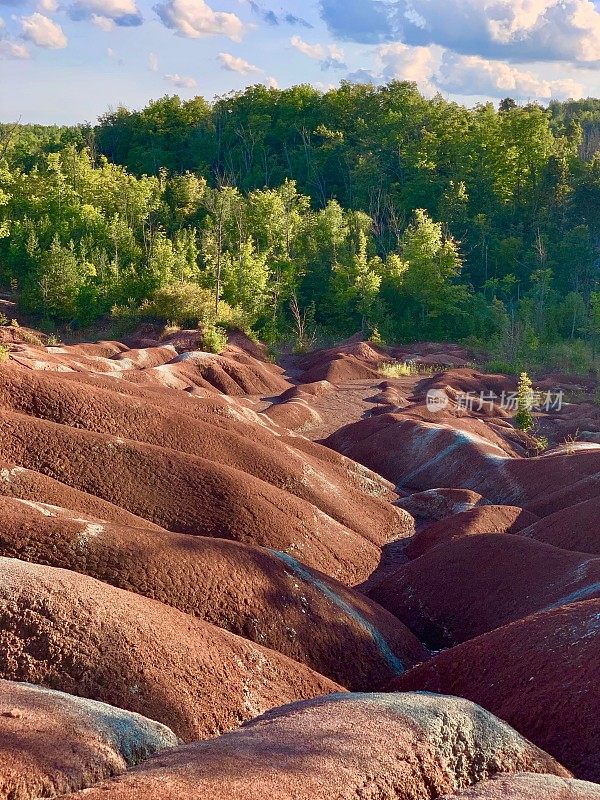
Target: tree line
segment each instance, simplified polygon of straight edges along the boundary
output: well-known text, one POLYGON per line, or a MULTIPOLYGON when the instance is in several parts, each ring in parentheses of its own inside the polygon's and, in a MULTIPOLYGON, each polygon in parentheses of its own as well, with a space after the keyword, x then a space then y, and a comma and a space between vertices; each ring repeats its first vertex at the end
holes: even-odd
POLYGON ((147 317, 184 325, 204 319, 205 324, 239 325, 274 343, 289 336, 298 323, 328 339, 361 330, 390 342, 414 339, 459 339, 486 346, 511 365, 550 360, 580 368, 592 365, 600 329, 600 135, 600 100, 520 106, 507 99, 496 109, 490 104, 469 109, 438 97, 425 99, 411 83, 395 82, 383 87, 348 84, 324 93, 305 85, 282 91, 258 86, 216 100, 163 98, 136 112, 120 108, 103 116, 96 127, 0 126, 0 281, 18 291, 23 308, 49 321, 88 325, 107 313, 124 322, 147 317))

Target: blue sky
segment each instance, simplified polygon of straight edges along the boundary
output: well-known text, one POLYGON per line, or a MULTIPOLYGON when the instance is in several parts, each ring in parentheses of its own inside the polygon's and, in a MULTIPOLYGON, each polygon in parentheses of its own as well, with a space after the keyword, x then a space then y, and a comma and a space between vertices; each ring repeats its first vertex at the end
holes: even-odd
POLYGON ((324 90, 344 79, 379 83, 393 79, 415 80, 426 94, 439 93, 467 104, 509 96, 524 100, 600 96, 600 10, 593 0, 304 0, 109 0, 0 0, 0 121, 68 123, 96 119, 98 115, 121 104, 137 108, 162 95, 177 93, 186 98, 199 94, 209 98, 259 82, 283 88, 306 81, 324 90))

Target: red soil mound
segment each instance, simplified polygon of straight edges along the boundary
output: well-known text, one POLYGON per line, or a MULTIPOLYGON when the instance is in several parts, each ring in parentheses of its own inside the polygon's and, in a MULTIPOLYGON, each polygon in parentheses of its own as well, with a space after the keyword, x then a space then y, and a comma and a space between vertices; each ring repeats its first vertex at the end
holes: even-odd
POLYGON ((520 733, 553 755, 579 778, 596 781, 600 778, 600 757, 597 746, 600 735, 600 717, 598 713, 600 690, 597 678, 600 599, 594 599, 551 610, 517 621, 446 651, 394 681, 391 687, 396 691, 426 690, 467 697, 513 725, 520 733))
POLYGON ((324 440, 324 444, 378 472, 401 488, 421 490, 442 486, 453 488, 468 488, 489 497, 483 487, 493 487, 494 494, 510 495, 515 492, 514 482, 509 475, 504 475, 503 465, 515 452, 482 421, 473 419, 454 420, 453 425, 420 422, 401 414, 384 414, 346 426, 324 440))
POLYGON ((123 525, 161 530, 159 526, 104 500, 73 488, 41 473, 18 466, 13 463, 0 460, 0 495, 38 503, 47 503, 123 525))
POLYGON ((138 370, 130 370, 122 376, 128 380, 143 384, 154 384, 182 390, 191 389, 195 387, 210 388, 231 396, 277 394, 289 388, 290 384, 280 375, 276 367, 256 361, 249 363, 242 363, 237 359, 200 352, 193 352, 180 354, 173 362, 152 369, 138 370))
POLYGON ((395 505, 402 508, 415 517, 432 520, 440 520, 455 514, 459 514, 489 503, 478 493, 464 489, 448 489, 440 488, 414 493, 395 501, 395 505))
POLYGON ((323 380, 336 384, 357 380, 365 380, 376 379, 379 373, 375 364, 370 366, 362 360, 353 355, 340 354, 329 360, 318 363, 306 371, 302 373, 302 383, 310 383, 323 380))
POLYGON ((398 388, 384 384, 383 385, 387 388, 383 388, 382 391, 369 398, 371 402, 376 403, 382 406, 390 406, 396 408, 402 408, 408 405, 408 401, 398 388))
POLYGON ((325 380, 315 382, 302 384, 294 386, 281 394, 278 399, 279 403, 295 399, 299 397, 305 398, 306 396, 317 397, 322 397, 326 396, 336 388, 332 384, 325 380))
POLYGON ((598 521, 600 517, 600 499, 598 497, 567 508, 545 517, 522 532, 522 535, 568 550, 600 555, 600 531, 598 525, 598 521))
POLYGON ((479 493, 494 503, 523 507, 541 516, 596 495, 600 470, 600 447, 574 454, 566 453, 550 454, 534 458, 520 458, 517 441, 505 436, 501 427, 488 425, 482 420, 467 418, 448 419, 440 414, 430 414, 438 423, 427 423, 413 419, 404 414, 385 414, 345 426, 324 440, 324 444, 360 462, 395 483, 398 488, 416 491, 443 486, 450 488, 466 488, 479 493))
POLYGON ((439 375, 434 376, 430 379, 422 381, 418 387, 418 393, 424 395, 431 389, 442 389, 449 387, 463 394, 471 394, 479 399, 480 395, 486 396, 495 395, 500 398, 503 392, 507 393, 516 391, 517 382, 514 377, 481 373, 472 369, 450 369, 439 375))
POLYGON ((121 342, 104 340, 92 343, 83 343, 75 345, 52 347, 46 348, 50 352, 66 352, 68 354, 83 355, 107 359, 115 357, 129 349, 127 345, 121 342))
POLYGON ((172 346, 157 346, 150 348, 140 348, 130 349, 112 356, 113 360, 118 362, 118 368, 123 370, 142 369, 147 369, 167 364, 177 357, 177 350, 172 346))
POLYGON ((267 408, 264 413, 274 424, 300 433, 304 431, 308 431, 321 423, 322 419, 318 413, 311 407, 310 400, 310 396, 302 397, 301 392, 294 399, 281 403, 275 403, 267 408))
POLYGON ((121 773, 161 750, 177 746, 179 740, 167 727, 138 715, 105 704, 79 698, 28 684, 0 681, 0 800, 31 800, 79 790, 121 773))
POLYGON ((367 593, 410 627, 419 637, 435 650, 459 643, 541 610, 600 596, 600 559, 590 559, 584 555, 569 552, 518 536, 498 534, 484 534, 456 540, 439 546, 400 568, 367 593))
POLYGON ((176 800, 192 797, 202 800, 290 800, 328 800, 332 798, 369 797, 381 800, 432 800, 442 794, 492 776, 498 772, 531 771, 569 777, 565 769, 491 715, 462 699, 415 695, 374 695, 339 695, 277 709, 233 733, 205 743, 173 750, 126 774, 85 794, 86 800, 99 800, 108 796, 113 800, 144 800, 149 797, 176 800))
POLYGON ((0 497, 0 556, 74 570, 127 590, 158 600, 297 660, 351 689, 370 688, 387 674, 390 679, 428 656, 410 632, 387 612, 363 596, 281 554, 223 540, 122 527, 41 504, 34 507, 17 500, 0 497), (349 648, 354 656, 347 658, 349 648))
POLYGON ((369 380, 376 379, 379 374, 378 370, 381 364, 390 359, 390 355, 381 349, 363 341, 353 339, 327 350, 316 351, 296 359, 296 364, 300 372, 300 377, 302 384, 325 381, 335 384, 339 384, 357 380, 369 380))
POLYGON ((356 482, 349 480, 346 464, 325 464, 319 455, 331 452, 317 445, 313 445, 311 455, 293 448, 293 441, 283 439, 255 422, 253 416, 242 422, 221 415, 232 408, 231 403, 221 398, 208 401, 190 400, 185 408, 186 413, 173 409, 172 396, 142 395, 132 402, 132 396, 111 390, 65 381, 54 374, 0 369, 0 406, 9 409, 76 428, 109 434, 198 456, 251 474, 314 505, 323 512, 378 544, 387 542, 390 536, 410 533, 410 521, 377 499, 366 497, 356 498, 356 482), (195 416, 187 412, 191 403, 195 416))
POLYGON ((456 514, 449 518, 440 520, 429 525, 417 533, 408 544, 406 552, 409 557, 416 558, 432 548, 459 538, 484 533, 517 533, 537 521, 537 517, 519 507, 486 505, 456 514))
MULTIPOLYGON (((600 491, 600 473, 590 473, 587 477, 582 477, 578 480, 567 482, 558 488, 553 485, 549 491, 543 492, 530 501, 527 508, 541 517, 547 517, 559 511, 579 504, 588 500, 595 499, 600 491)), ((577 460, 582 459, 579 454, 577 460)))
POLYGON ((500 775, 457 794, 443 796, 440 800, 457 800, 461 798, 465 800, 600 800, 600 785, 594 783, 562 778, 557 776, 523 773, 512 775, 500 775))
POLYGON ((539 516, 545 516, 565 506, 597 496, 600 471, 600 447, 595 449, 574 454, 569 452, 558 454, 549 454, 538 458, 526 459, 516 459, 506 467, 516 485, 520 486, 520 497, 518 503, 539 516), (556 495, 559 491, 563 499, 561 504, 557 503, 556 495), (540 500, 539 507, 533 501, 540 500), (541 501, 545 495, 546 502, 541 501), (584 495, 579 497, 580 491, 584 495))
POLYGON ((300 558, 303 562, 349 584, 364 580, 378 563, 380 556, 378 547, 334 520, 309 503, 243 472, 183 453, 116 437, 76 429, 10 412, 0 412, 0 435, 6 457, 29 469, 42 470, 73 487, 98 496, 172 531, 225 538, 285 551, 300 558))
POLYGON ((351 338, 331 348, 314 351, 303 355, 296 359, 297 366, 302 370, 309 370, 330 362, 341 356, 351 356, 371 366, 375 367, 387 359, 389 360, 389 355, 384 349, 364 341, 360 336, 351 338))
POLYGON ((290 659, 157 602, 70 571, 26 563, 19 560, 0 558, 0 677, 34 683, 108 703, 161 721, 186 741, 219 734, 268 709, 295 699, 312 697, 334 691, 336 684, 290 659))
POLYGON ((102 343, 97 346, 76 345, 44 348, 21 345, 11 354, 11 361, 29 369, 36 370, 66 372, 70 371, 103 373, 138 383, 188 390, 198 387, 238 396, 245 394, 253 395, 276 394, 289 388, 290 384, 283 378, 283 370, 275 365, 259 360, 237 346, 229 347, 221 356, 199 351, 179 353, 172 344, 157 344, 153 347, 128 349, 119 343, 102 343))

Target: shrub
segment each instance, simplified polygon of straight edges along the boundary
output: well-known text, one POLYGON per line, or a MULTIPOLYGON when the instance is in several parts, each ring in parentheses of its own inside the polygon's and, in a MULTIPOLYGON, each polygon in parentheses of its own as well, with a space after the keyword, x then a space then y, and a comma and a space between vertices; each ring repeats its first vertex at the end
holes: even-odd
POLYGON ((32 331, 25 329, 21 329, 18 337, 20 342, 37 346, 43 346, 44 344, 43 340, 37 334, 32 331))
POLYGON ((546 451, 549 447, 549 441, 547 437, 543 436, 533 436, 533 443, 535 455, 540 455, 546 451))
POLYGON ((8 318, 4 313, 0 312, 0 326, 7 326, 9 321, 8 318))
POLYGON ((502 374, 513 375, 519 373, 519 369, 511 362, 501 359, 493 359, 486 364, 485 368, 488 373, 495 374, 502 374))
POLYGON ((216 323, 226 329, 238 329, 250 336, 254 335, 251 329, 247 316, 239 306, 233 307, 224 301, 219 301, 218 312, 216 323))
POLYGON ((0 345, 0 363, 4 362, 8 359, 10 351, 9 348, 5 345, 0 345))
POLYGON ((118 338, 131 332, 139 325, 142 319, 141 309, 131 300, 126 304, 113 306, 111 310, 111 316, 113 323, 113 335, 118 338))
POLYGON ((202 349, 206 351, 217 354, 221 353, 227 345, 227 335, 225 329, 210 322, 200 324, 201 334, 201 339, 202 349))
POLYGON ((532 430, 534 423, 532 412, 534 396, 531 380, 526 372, 522 372, 520 376, 517 391, 517 412, 515 416, 515 425, 521 430, 525 432, 532 430))
POLYGON ((146 305, 141 309, 141 313, 144 318, 151 318, 164 323, 192 327, 197 325, 200 320, 214 316, 212 292, 192 282, 181 282, 160 288, 155 292, 146 305))
POLYGON ((369 341, 376 345, 384 345, 384 340, 378 327, 375 325, 371 334, 369 341))
POLYGON ((591 347, 585 342, 580 340, 575 339, 573 340, 560 342, 554 345, 549 351, 544 361, 547 366, 554 369, 575 374, 587 374, 594 366, 594 358, 591 347))
POLYGON ((387 378, 395 378, 413 376, 426 376, 434 374, 433 368, 423 365, 419 365, 411 361, 406 362, 389 362, 381 365, 378 371, 387 378))

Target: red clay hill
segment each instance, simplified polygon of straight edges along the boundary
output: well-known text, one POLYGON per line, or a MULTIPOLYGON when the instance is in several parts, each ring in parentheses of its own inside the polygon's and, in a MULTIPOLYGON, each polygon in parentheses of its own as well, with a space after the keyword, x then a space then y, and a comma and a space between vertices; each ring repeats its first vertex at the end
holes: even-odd
POLYGON ((600 415, 595 404, 598 383, 592 376, 544 375, 537 380, 540 392, 564 393, 565 404, 536 414, 538 428, 550 441, 543 453, 536 438, 516 430, 506 398, 515 392, 516 378, 484 371, 485 354, 445 342, 388 348, 354 338, 335 347, 274 362, 249 338, 235 332, 219 356, 199 350, 198 331, 181 331, 162 339, 150 328, 128 340, 46 345, 44 337, 29 329, 0 328, 8 354, 0 368, 0 800, 28 800, 64 796, 89 800, 212 800, 374 798, 385 800, 598 798, 600 778, 597 672, 600 661, 600 415))

